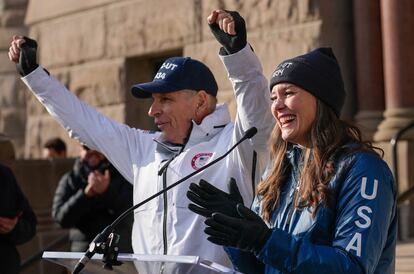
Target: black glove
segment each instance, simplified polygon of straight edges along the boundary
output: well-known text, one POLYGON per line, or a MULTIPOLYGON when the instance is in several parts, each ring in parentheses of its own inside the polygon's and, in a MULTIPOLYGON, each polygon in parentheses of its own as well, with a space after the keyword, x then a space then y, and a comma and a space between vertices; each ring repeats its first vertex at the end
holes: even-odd
POLYGON ((228 54, 232 54, 238 52, 246 46, 247 42, 246 28, 244 19, 240 16, 238 12, 232 11, 226 11, 231 15, 234 21, 235 25, 235 29, 236 35, 232 35, 228 34, 221 30, 218 24, 214 23, 209 25, 211 30, 213 34, 216 38, 219 43, 224 47, 228 54))
POLYGON ((229 217, 220 213, 213 213, 211 217, 206 219, 205 223, 208 227, 203 231, 209 235, 208 240, 213 243, 219 245, 234 247, 244 251, 258 253, 262 248, 270 236, 271 234, 271 229, 269 229, 263 220, 255 213, 241 204, 237 204, 237 208, 240 218, 229 217))
POLYGON ((25 76, 29 74, 38 67, 37 61, 37 42, 34 40, 27 37, 24 37, 25 42, 21 45, 21 49, 20 53, 19 62, 16 66, 17 70, 20 74, 20 75, 25 76))
POLYGON ((192 211, 196 213, 205 217, 210 217, 213 212, 219 212, 229 216, 235 217, 239 217, 236 207, 239 203, 243 204, 243 199, 240 193, 235 179, 231 178, 228 185, 229 189, 229 194, 217 188, 210 184, 206 181, 201 179, 198 185, 192 182, 187 192, 187 196, 194 204, 189 204, 188 208, 192 211))

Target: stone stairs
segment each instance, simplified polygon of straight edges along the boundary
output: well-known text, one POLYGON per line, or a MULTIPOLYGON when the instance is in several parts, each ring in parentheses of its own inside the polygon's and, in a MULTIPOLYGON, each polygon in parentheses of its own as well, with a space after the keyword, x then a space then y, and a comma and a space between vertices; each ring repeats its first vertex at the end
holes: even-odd
POLYGON ((412 241, 407 241, 401 242, 397 244, 396 257, 396 274, 414 274, 414 240, 410 240, 412 241))

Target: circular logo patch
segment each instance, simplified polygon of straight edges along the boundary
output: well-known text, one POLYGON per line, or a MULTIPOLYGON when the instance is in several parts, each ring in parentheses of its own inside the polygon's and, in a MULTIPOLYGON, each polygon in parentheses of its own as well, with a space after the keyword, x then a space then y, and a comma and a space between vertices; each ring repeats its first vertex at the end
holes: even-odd
POLYGON ((196 170, 204 166, 212 156, 214 154, 212 153, 198 153, 192 158, 191 162, 191 166, 196 170))

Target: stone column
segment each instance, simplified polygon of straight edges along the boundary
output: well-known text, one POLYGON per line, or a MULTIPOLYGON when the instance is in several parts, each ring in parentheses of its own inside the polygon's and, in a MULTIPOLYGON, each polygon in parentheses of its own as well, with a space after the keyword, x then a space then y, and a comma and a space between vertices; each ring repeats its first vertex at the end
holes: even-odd
MULTIPOLYGON (((414 86, 414 79, 412 69, 414 65, 414 38, 413 34, 414 18, 414 1, 408 0, 381 0, 381 13, 383 41, 384 75, 386 107, 383 120, 374 136, 377 145, 385 149, 388 159, 390 159, 391 151, 389 142, 396 133, 414 120, 414 94, 412 90, 414 86)), ((398 164, 396 168, 390 166, 398 172, 398 184, 399 194, 408 189, 413 184, 414 176, 414 157, 413 153, 414 145, 414 130, 410 130, 402 136, 397 149, 398 164)), ((407 202, 400 206, 400 235, 402 239, 414 236, 414 228, 410 225, 414 220, 414 208, 413 197, 410 202, 407 202)))
MULTIPOLYGON (((345 100, 344 106, 341 113, 341 119, 352 121, 357 110, 357 101, 355 71, 354 33, 353 26, 353 14, 352 1, 319 1, 320 14, 321 24, 319 42, 321 46, 325 46, 332 47, 340 65, 345 88, 347 94, 345 100)), ((300 3, 306 2, 305 0, 300 3)))
MULTIPOLYGON (((377 132, 374 137, 376 141, 389 141, 397 131, 402 128, 414 119, 414 94, 412 90, 414 86, 414 79, 412 69, 414 65, 414 50, 413 52, 414 40, 413 30, 414 22, 414 1, 408 0, 401 0, 397 1, 391 0, 381 0, 381 5, 383 36, 384 68, 386 106, 385 119, 380 125, 377 132)), ((405 134, 406 138, 413 138, 414 134, 405 134)))
MULTIPOLYGON (((0 88, 0 134, 2 133, 10 140, 14 147, 15 153, 17 158, 21 158, 23 155, 25 125, 26 119, 26 110, 24 93, 20 90, 22 87, 14 65, 8 58, 8 51, 12 35, 17 34, 25 35, 26 29, 23 23, 27 0, 0 0, 0 88)), ((4 147, 0 147, 0 151, 4 149, 4 147)))
POLYGON ((356 52, 357 86, 358 112, 355 118, 356 122, 361 129, 365 139, 372 140, 378 126, 382 119, 385 106, 383 72, 381 32, 381 23, 380 0, 366 1, 354 0, 354 17, 355 21, 354 28, 355 32, 356 52))

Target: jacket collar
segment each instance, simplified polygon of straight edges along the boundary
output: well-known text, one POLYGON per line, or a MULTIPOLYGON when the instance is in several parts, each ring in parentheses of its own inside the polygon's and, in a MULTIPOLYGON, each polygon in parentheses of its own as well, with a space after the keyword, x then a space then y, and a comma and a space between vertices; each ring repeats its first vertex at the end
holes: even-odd
POLYGON ((212 113, 205 117, 202 122, 198 126, 193 120, 192 129, 190 135, 187 142, 187 145, 193 145, 199 143, 203 141, 209 140, 215 136, 218 133, 231 121, 229 112, 227 104, 221 104, 216 106, 216 110, 212 113))
POLYGON ((299 166, 303 164, 303 148, 298 145, 289 143, 288 146, 287 150, 286 155, 288 159, 290 164, 293 166, 299 166))
POLYGON ((156 138, 152 139, 157 143, 156 150, 160 153, 168 155, 173 154, 179 154, 182 149, 184 146, 185 145, 175 144, 165 141, 161 140, 161 138, 156 138))

